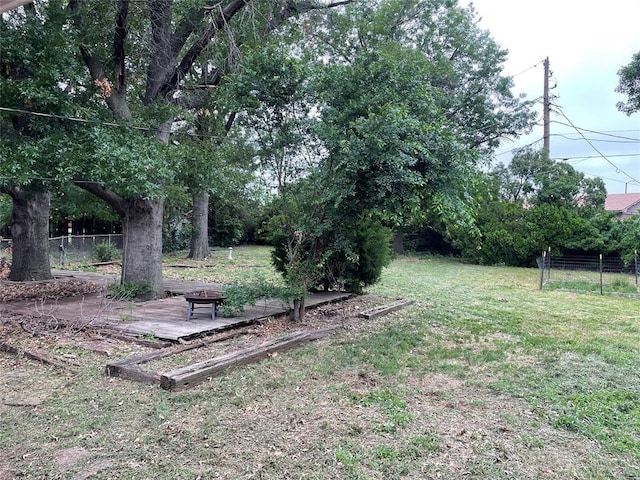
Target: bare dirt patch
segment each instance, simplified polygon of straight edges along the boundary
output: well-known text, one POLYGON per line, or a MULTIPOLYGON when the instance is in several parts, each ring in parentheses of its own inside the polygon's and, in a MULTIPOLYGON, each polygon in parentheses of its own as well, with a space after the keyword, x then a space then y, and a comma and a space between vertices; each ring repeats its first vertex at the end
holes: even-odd
MULTIPOLYGON (((105 361, 104 357, 119 358, 123 356, 146 353, 154 350, 118 337, 115 333, 102 328, 94 328, 90 319, 81 314, 85 295, 102 291, 104 287, 92 281, 57 279, 43 282, 12 282, 0 280, 0 296, 6 303, 4 308, 0 307, 0 337, 5 345, 4 351, 44 362, 55 367, 67 368, 72 372, 84 364, 90 352, 92 363, 105 361), (60 318, 53 313, 47 314, 47 307, 65 305, 65 311, 75 308, 78 313, 78 319, 60 318)), ((363 311, 396 300, 372 295, 365 295, 342 302, 325 305, 308 310, 304 323, 293 323, 283 316, 270 318, 231 333, 227 332, 196 339, 184 343, 202 343, 201 347, 195 348, 184 354, 169 356, 148 365, 149 370, 162 372, 256 345, 268 340, 303 330, 319 330, 331 327, 355 329, 371 322, 358 316, 363 311)))

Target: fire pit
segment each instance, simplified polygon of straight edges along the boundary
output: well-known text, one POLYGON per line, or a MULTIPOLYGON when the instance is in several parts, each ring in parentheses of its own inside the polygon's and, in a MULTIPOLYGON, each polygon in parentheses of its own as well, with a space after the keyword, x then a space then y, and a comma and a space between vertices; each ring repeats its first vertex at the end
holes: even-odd
POLYGON ((212 320, 215 320, 215 316, 219 305, 223 304, 226 298, 223 291, 215 290, 201 290, 199 291, 190 292, 185 294, 185 299, 188 303, 187 316, 187 321, 190 320, 196 305, 211 305, 211 316, 212 320))

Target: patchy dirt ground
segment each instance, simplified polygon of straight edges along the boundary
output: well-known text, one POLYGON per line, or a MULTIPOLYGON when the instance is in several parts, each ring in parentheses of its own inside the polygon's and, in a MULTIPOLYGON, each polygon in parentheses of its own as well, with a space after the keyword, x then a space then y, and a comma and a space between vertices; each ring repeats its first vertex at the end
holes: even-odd
MULTIPOLYGON (((11 302, 0 307, 0 336, 5 351, 23 356, 30 354, 32 358, 61 368, 78 366, 77 355, 68 354, 70 350, 84 350, 111 357, 148 352, 158 348, 167 347, 168 343, 149 338, 124 337, 117 332, 102 328, 93 328, 91 324, 79 316, 77 320, 62 320, 45 312, 46 308, 39 307, 47 299, 54 301, 64 299, 65 305, 77 299, 79 312, 82 306, 82 296, 102 291, 105 287, 90 281, 57 279, 38 282, 12 282, 0 279, 0 302, 11 302), (10 306, 33 303, 33 314, 16 314, 10 306)), ((388 303, 393 300, 370 295, 353 298, 347 301, 329 304, 308 310, 304 323, 292 323, 284 317, 274 317, 238 330, 231 336, 228 332, 207 336, 207 348, 194 349, 188 356, 181 357, 176 363, 181 366, 188 362, 196 362, 225 353, 258 344, 265 340, 308 329, 319 329, 331 327, 357 328, 367 322, 358 315, 365 310, 388 303)), ((170 360, 166 360, 154 368, 163 368, 167 365, 176 365, 170 360)))
MULTIPOLYGON (((0 343, 16 348, 16 353, 0 354, 0 418, 20 420, 21 411, 30 418, 15 432, 15 446, 0 452, 0 479, 29 478, 251 478, 425 479, 430 478, 520 479, 611 478, 612 467, 592 461, 599 456, 598 446, 576 435, 550 427, 520 399, 494 393, 472 381, 468 382, 425 368, 424 375, 404 378, 386 377, 362 363, 355 368, 336 368, 326 355, 321 362, 309 355, 294 360, 285 354, 257 369, 246 369, 239 375, 220 378, 186 393, 166 395, 157 388, 104 376, 104 366, 110 359, 158 351, 152 344, 141 344, 118 338, 106 331, 53 321, 44 321, 42 316, 12 315, 0 307, 0 343), (299 379, 299 369, 309 373, 299 379)), ((310 310, 304 324, 294 324, 278 317, 242 329, 234 336, 181 360, 188 362, 229 349, 244 347, 308 327, 339 325, 345 346, 356 344, 361 334, 374 332, 389 319, 365 320, 358 313, 393 300, 375 296, 364 296, 310 310)), ((53 281, 44 288, 66 297, 91 286, 53 281)), ((26 301, 36 290, 13 288, 14 301, 26 301)), ((341 349, 325 343, 330 355, 341 355, 341 349)))

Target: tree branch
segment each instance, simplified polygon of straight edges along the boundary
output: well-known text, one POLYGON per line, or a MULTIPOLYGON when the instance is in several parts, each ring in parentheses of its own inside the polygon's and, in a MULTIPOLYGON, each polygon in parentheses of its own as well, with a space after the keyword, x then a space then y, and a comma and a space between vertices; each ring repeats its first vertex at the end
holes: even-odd
POLYGON ((125 199, 114 192, 108 189, 103 185, 96 182, 77 179, 72 182, 79 187, 96 196, 104 201, 114 208, 114 209, 119 215, 123 215, 126 211, 127 203, 125 199))
MULTIPOLYGON (((223 29, 228 22, 247 5, 251 4, 255 0, 233 0, 223 9, 220 4, 213 8, 218 8, 218 14, 213 18, 199 38, 194 42, 185 54, 171 77, 157 93, 165 96, 176 89, 179 83, 188 73, 199 56, 210 43, 218 32, 223 29)), ((276 16, 268 22, 268 30, 274 30, 280 26, 289 18, 315 10, 334 8, 350 4, 356 0, 342 0, 323 5, 313 1, 305 0, 297 3, 293 0, 289 0, 276 16)), ((215 83, 219 82, 225 73, 218 71, 215 76, 215 83)))
POLYGON ((219 12, 212 20, 198 39, 191 46, 182 59, 170 81, 166 84, 162 90, 163 95, 175 89, 181 79, 185 77, 198 57, 210 43, 217 33, 240 11, 247 5, 253 2, 253 0, 234 0, 224 8, 219 8, 219 12))
MULTIPOLYGON (((114 90, 106 94, 106 88, 109 84, 105 72, 104 64, 98 56, 90 51, 88 47, 84 45, 79 46, 82 57, 92 79, 96 84, 99 82, 105 90, 104 99, 110 109, 116 117, 131 120, 132 116, 131 112, 127 104, 126 95, 126 91, 123 83, 123 88, 114 90)), ((70 0, 68 8, 73 12, 73 20, 77 27, 81 28, 83 21, 83 14, 80 10, 84 0, 70 0)), ((118 50, 122 63, 122 71, 124 76, 124 44, 126 35, 117 41, 117 19, 116 24, 116 33, 114 39, 114 62, 117 67, 121 60, 116 61, 116 50, 118 50)), ((126 7, 128 12, 128 0, 119 0, 118 17, 120 16, 121 9, 126 7)), ((126 25, 126 11, 124 17, 119 20, 124 20, 126 25)))
POLYGON ((125 45, 128 32, 128 18, 129 0, 119 0, 117 4, 117 9, 115 25, 113 52, 114 71, 114 85, 117 91, 124 91, 126 86, 125 53, 125 45))
POLYGON ((173 0, 149 0, 149 7, 152 35, 152 50, 147 75, 147 82, 144 102, 146 106, 151 103, 156 99, 163 87, 169 80, 174 70, 175 62, 175 54, 172 50, 172 33, 171 29, 172 19, 172 8, 173 0))
POLYGON ((14 186, 0 185, 0 193, 3 193, 8 195, 13 199, 17 198, 20 194, 21 190, 19 186, 14 186))

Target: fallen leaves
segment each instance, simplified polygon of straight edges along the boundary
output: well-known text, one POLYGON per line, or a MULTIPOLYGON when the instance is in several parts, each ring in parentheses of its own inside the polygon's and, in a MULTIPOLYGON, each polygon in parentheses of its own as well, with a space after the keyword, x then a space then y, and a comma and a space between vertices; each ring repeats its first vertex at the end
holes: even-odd
POLYGON ((99 292, 104 288, 92 281, 70 280, 65 280, 56 279, 44 281, 16 282, 0 280, 0 301, 4 302, 21 300, 38 299, 54 299, 63 297, 78 296, 99 292))

